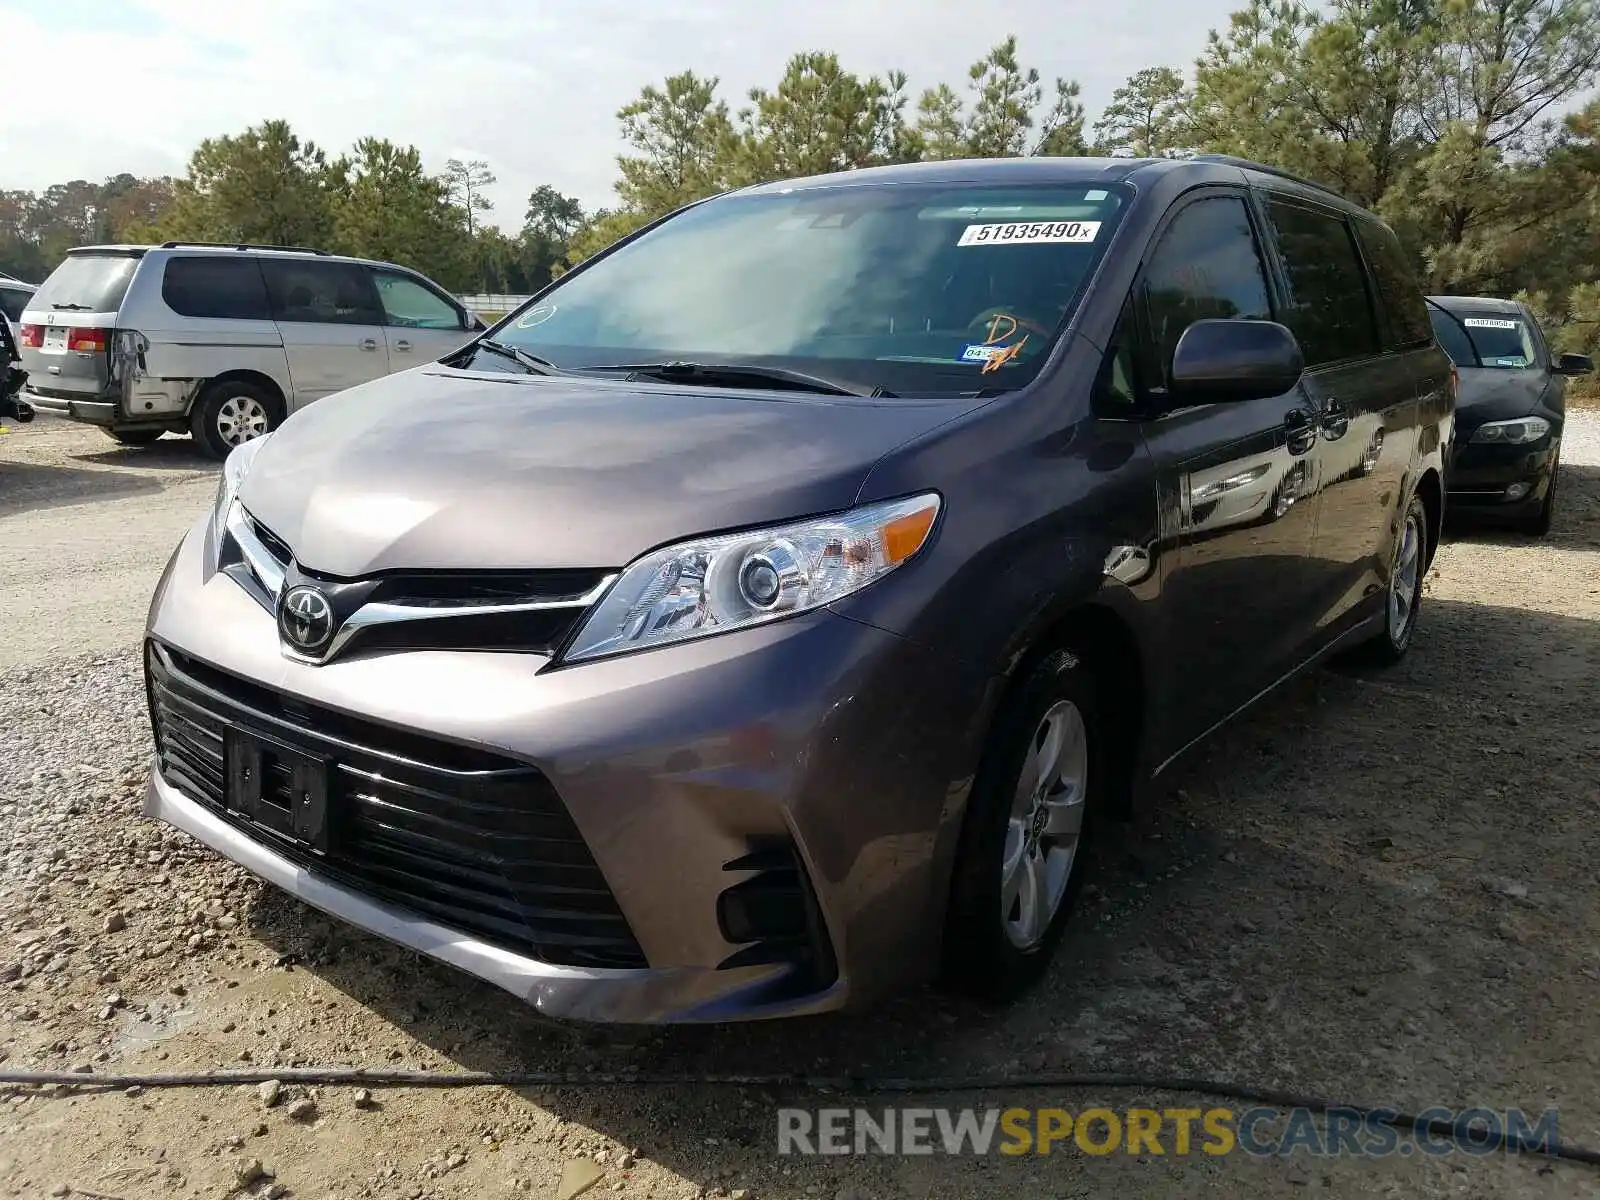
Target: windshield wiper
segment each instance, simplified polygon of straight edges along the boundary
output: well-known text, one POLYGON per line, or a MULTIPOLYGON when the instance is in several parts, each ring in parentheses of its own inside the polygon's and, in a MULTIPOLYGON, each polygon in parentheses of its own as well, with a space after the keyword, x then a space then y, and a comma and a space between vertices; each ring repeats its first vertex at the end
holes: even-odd
POLYGON ((663 363, 633 363, 590 366, 582 370, 619 372, 671 382, 740 385, 747 382, 779 384, 791 389, 833 395, 846 395, 869 398, 892 398, 895 394, 881 387, 863 390, 824 377, 787 369, 749 364, 708 364, 674 361, 663 363))
POLYGON ((531 354, 516 347, 494 339, 481 339, 469 346, 473 349, 485 349, 491 352, 513 360, 533 374, 548 375, 564 373, 562 369, 550 361, 531 354))
POLYGON ((80 303, 52 303, 51 308, 60 311, 92 311, 92 306, 80 303))

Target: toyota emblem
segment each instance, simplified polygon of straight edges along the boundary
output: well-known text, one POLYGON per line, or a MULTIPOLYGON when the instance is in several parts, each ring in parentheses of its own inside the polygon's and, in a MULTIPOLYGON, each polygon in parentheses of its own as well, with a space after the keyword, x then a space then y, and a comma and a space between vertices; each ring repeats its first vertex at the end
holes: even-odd
POLYGON ((297 585, 287 591, 279 604, 278 625, 282 639, 296 651, 308 655, 316 655, 325 649, 334 636, 335 628, 332 609, 326 596, 317 588, 307 585, 297 585))

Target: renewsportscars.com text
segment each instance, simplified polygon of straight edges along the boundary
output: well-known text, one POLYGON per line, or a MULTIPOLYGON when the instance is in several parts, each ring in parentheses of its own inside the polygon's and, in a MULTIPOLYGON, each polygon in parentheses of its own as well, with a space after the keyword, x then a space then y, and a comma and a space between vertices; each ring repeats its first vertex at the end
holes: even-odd
POLYGON ((864 1108, 779 1109, 776 1146, 780 1155, 1045 1155, 1058 1152, 1168 1156, 1248 1154, 1254 1156, 1368 1157, 1494 1153, 1506 1143, 1524 1151, 1551 1153, 1559 1140, 1556 1111, 1430 1108, 1419 1114, 1415 1130, 1405 1125, 1398 1110, 1247 1108, 1087 1108, 1076 1113, 1063 1108, 864 1108))

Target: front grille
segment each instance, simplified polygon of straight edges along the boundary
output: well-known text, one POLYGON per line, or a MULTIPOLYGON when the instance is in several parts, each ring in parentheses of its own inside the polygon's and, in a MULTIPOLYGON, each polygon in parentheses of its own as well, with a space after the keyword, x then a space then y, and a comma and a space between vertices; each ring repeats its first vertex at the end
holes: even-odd
MULTIPOLYGON (((247 516, 248 528, 281 577, 318 584, 338 609, 341 622, 362 604, 390 605, 409 610, 405 619, 361 624, 341 640, 341 657, 360 651, 403 650, 478 650, 553 654, 564 642, 589 609, 582 601, 612 574, 605 569, 479 570, 389 570, 360 581, 314 572, 295 562, 289 544, 260 522, 247 516), (495 612, 497 606, 553 605, 549 607, 495 612)), ((228 544, 223 549, 222 565, 267 611, 274 611, 277 592, 255 574, 237 545, 228 544)))
POLYGON ((146 655, 149 702, 161 773, 168 783, 250 836, 304 868, 371 896, 542 961, 575 966, 644 967, 646 962, 610 890, 559 796, 537 768, 497 754, 409 733, 310 704, 207 666, 158 643, 149 642, 146 655), (253 732, 328 761, 328 850, 322 853, 229 807, 227 745, 229 728, 253 732))

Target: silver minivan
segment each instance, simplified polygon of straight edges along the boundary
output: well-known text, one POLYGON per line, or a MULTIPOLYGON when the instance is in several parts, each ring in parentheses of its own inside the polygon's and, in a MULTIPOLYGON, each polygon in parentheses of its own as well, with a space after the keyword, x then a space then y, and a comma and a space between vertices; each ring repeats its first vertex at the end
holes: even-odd
POLYGON ((73 249, 30 299, 20 321, 21 358, 30 378, 26 399, 41 411, 100 426, 118 442, 142 446, 167 431, 190 432, 198 445, 215 457, 276 427, 287 415, 316 399, 394 372, 439 359, 485 326, 457 300, 425 276, 402 267, 302 248, 169 242, 156 246, 90 246, 73 249))

